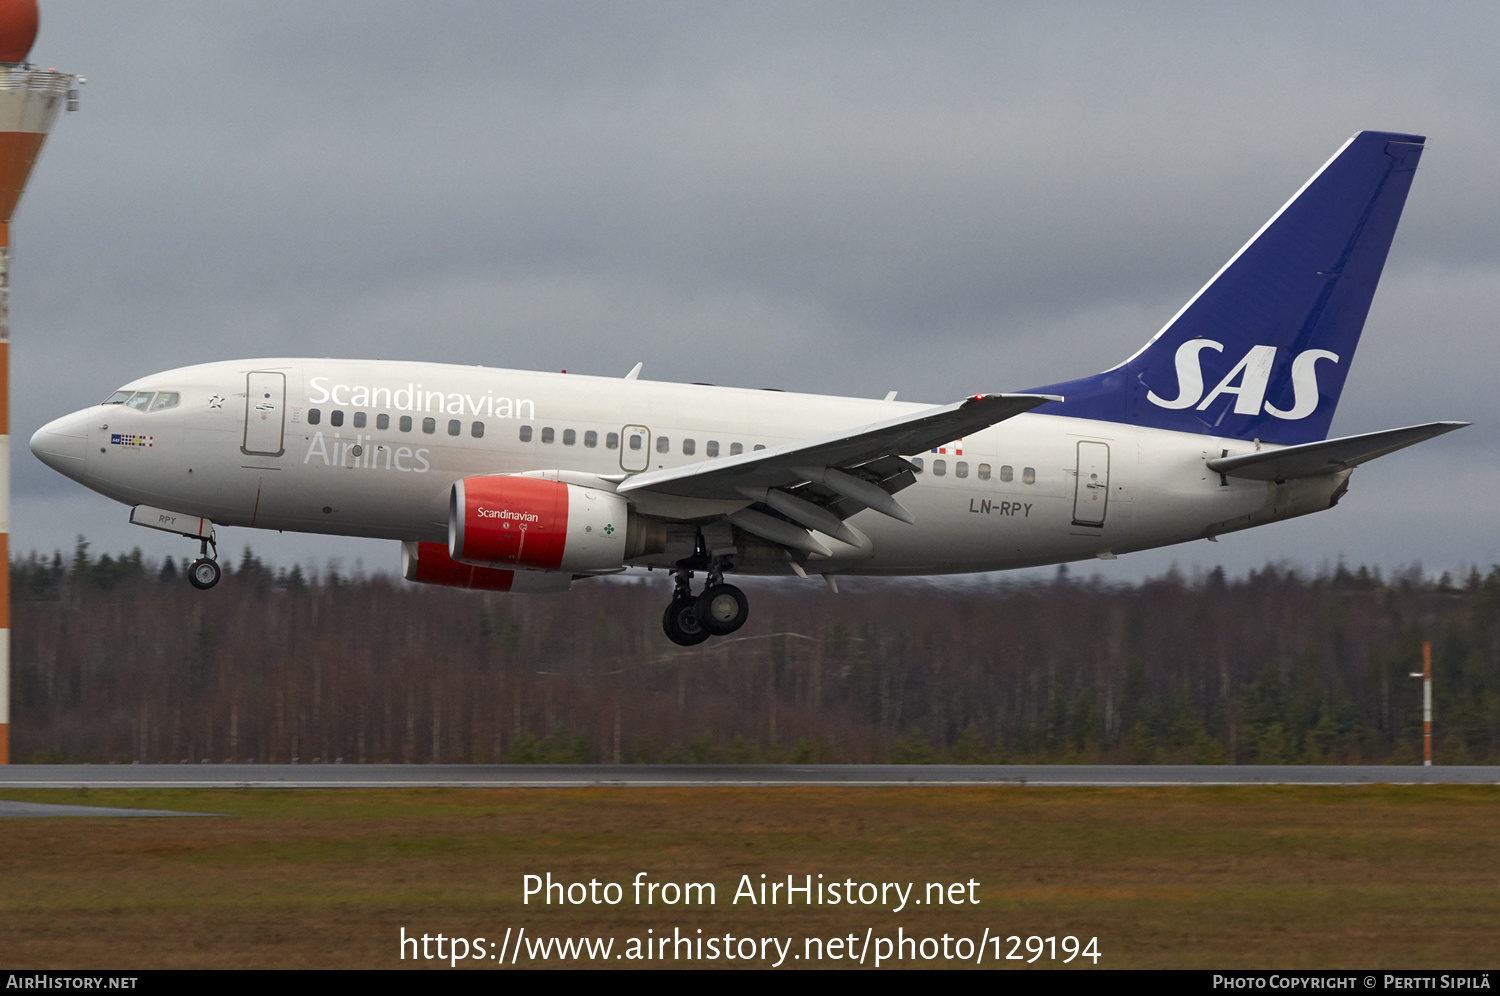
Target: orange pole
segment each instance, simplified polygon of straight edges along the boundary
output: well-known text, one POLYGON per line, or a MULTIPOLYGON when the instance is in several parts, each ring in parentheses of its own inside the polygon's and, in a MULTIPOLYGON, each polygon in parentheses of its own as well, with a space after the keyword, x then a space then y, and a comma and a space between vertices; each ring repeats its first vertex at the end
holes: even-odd
POLYGON ((10 611, 11 607, 9 545, 10 468, 9 463, 9 265, 10 259, 8 221, 0 222, 0 765, 10 764, 10 720, 9 703, 10 681, 10 611))

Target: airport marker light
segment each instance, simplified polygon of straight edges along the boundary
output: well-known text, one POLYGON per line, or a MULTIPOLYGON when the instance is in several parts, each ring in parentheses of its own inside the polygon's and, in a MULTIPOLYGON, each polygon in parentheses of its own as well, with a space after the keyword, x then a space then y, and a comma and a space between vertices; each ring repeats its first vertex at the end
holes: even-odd
POLYGON ((36 33, 39 18, 36 0, 0 0, 0 561, 5 569, 0 570, 0 764, 10 763, 10 643, 9 634, 11 609, 9 539, 10 483, 9 317, 10 223, 47 134, 62 106, 74 109, 77 95, 73 84, 83 79, 51 69, 35 70, 25 62, 36 33))

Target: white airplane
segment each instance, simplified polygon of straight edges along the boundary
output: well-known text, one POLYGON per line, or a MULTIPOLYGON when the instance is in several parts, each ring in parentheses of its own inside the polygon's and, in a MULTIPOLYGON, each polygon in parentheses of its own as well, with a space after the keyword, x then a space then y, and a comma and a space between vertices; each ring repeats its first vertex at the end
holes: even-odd
POLYGON ((1328 430, 1425 140, 1418 135, 1358 133, 1134 356, 1102 374, 1018 393, 978 395, 944 406, 640 381, 640 364, 622 379, 395 361, 258 358, 185 367, 132 381, 95 406, 50 422, 31 438, 32 452, 50 467, 132 508, 131 521, 199 540, 188 580, 201 589, 217 583, 216 524, 401 540, 405 575, 411 581, 509 592, 557 592, 578 580, 641 566, 670 571, 676 584, 662 624, 669 639, 686 646, 735 631, 749 615, 746 597, 725 575, 823 575, 910 575, 992 571, 1120 554, 1199 539, 1330 508, 1343 496, 1355 465, 1468 424, 1447 421, 1327 440, 1328 430), (700 594, 690 588, 694 572, 707 575, 700 594))

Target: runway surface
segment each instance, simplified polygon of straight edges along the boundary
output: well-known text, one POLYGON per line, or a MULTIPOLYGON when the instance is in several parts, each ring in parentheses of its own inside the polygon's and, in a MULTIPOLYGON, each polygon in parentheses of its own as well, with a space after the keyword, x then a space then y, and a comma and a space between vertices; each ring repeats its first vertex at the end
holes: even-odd
POLYGON ((995 785, 1124 787, 1131 786, 1436 784, 1500 784, 1500 766, 1337 766, 857 765, 275 765, 224 764, 132 765, 15 765, 0 767, 0 789, 47 788, 488 788, 861 786, 865 787, 995 785))

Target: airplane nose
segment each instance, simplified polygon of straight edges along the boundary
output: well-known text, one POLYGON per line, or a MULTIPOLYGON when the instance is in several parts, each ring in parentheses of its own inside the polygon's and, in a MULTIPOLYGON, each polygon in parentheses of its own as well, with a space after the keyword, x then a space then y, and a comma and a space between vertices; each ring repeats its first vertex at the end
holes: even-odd
POLYGON ((66 475, 71 476, 82 469, 85 458, 87 439, 85 425, 81 418, 81 412, 52 421, 39 429, 30 439, 30 449, 37 458, 50 467, 66 475))

